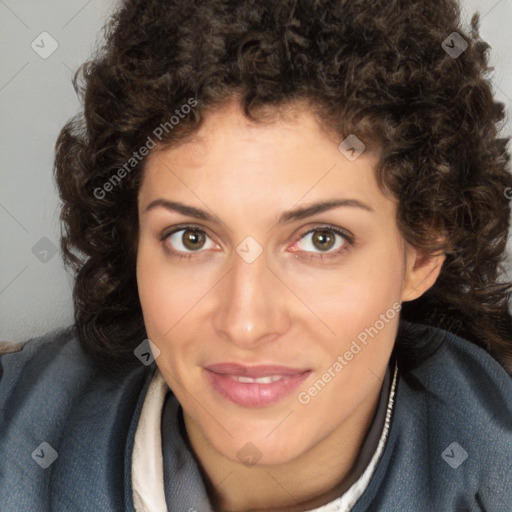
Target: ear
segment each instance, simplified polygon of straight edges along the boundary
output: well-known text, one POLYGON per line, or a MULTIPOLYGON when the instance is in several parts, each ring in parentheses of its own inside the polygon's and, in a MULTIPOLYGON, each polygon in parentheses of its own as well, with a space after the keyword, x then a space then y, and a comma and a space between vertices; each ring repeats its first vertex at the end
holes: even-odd
POLYGON ((434 285, 440 273, 446 257, 444 253, 431 254, 427 255, 423 252, 408 245, 405 256, 406 270, 402 290, 402 301, 412 301, 419 297, 434 285))

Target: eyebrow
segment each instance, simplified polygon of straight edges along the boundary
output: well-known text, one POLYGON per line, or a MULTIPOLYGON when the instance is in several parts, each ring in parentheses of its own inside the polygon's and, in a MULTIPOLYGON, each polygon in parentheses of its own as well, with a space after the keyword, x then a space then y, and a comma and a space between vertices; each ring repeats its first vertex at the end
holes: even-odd
MULTIPOLYGON (((280 225, 303 219, 326 211, 340 207, 353 207, 361 209, 368 212, 375 213, 373 208, 358 200, 354 199, 336 199, 320 202, 318 202, 308 206, 291 210, 283 213, 279 218, 276 225, 280 225)), ((219 217, 198 208, 186 205, 180 202, 172 201, 163 198, 159 198, 152 201, 145 209, 143 213, 148 212, 158 207, 164 208, 170 211, 174 211, 197 219, 217 224, 221 224, 222 222, 219 217)))

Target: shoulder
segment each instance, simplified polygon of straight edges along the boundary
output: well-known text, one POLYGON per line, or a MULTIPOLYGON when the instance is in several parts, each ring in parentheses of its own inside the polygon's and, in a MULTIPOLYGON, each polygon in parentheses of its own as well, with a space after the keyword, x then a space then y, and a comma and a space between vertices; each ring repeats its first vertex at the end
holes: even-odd
POLYGON ((23 398, 16 403, 26 406, 32 398, 37 399, 34 404, 46 401, 45 397, 52 397, 52 408, 58 407, 60 402, 70 405, 70 400, 74 398, 78 399, 87 393, 110 395, 112 391, 131 381, 145 381, 152 369, 141 364, 125 371, 109 373, 101 369, 83 349, 78 339, 74 325, 69 327, 57 329, 22 343, 0 342, 0 411, 8 413, 14 400, 23 398))
MULTIPOLYGON (((95 398, 101 399, 102 404, 117 400, 123 391, 141 389, 154 368, 145 366, 141 364, 125 371, 108 372, 98 366, 95 362, 83 349, 78 339, 74 326, 57 329, 22 343, 0 342, 0 411, 6 420, 21 413, 46 416, 51 412, 54 418, 67 414, 78 406, 85 411, 87 407, 102 408, 101 404, 95 398)), ((5 427, 5 421, 0 421, 0 428, 5 427)), ((48 416, 48 424, 53 423, 48 416)))
POLYGON ((0 393, 21 380, 26 383, 32 378, 37 378, 39 384, 47 378, 53 377, 57 386, 63 383, 58 379, 71 379, 82 378, 86 379, 91 377, 109 380, 123 379, 133 373, 138 373, 145 368, 141 365, 134 365, 126 369, 119 368, 103 369, 84 351, 78 338, 75 326, 71 326, 55 329, 37 337, 32 338, 24 342, 18 342, 0 341, 0 393))
POLYGON ((427 341, 438 345, 438 349, 410 373, 424 390, 424 397, 428 397, 446 412, 452 410, 456 413, 458 421, 466 420, 471 424, 476 420, 493 419, 498 414, 509 421, 512 429, 512 377, 499 362, 483 349, 468 340, 442 329, 426 325, 403 322, 404 329, 410 334, 424 337, 427 341))
POLYGON ((71 502, 80 509, 121 510, 124 499, 125 459, 129 454, 128 444, 137 421, 147 385, 154 371, 154 365, 146 366, 142 364, 120 374, 109 375, 98 367, 82 348, 72 326, 54 331, 20 344, 0 344, 0 468, 0 495, 7 496, 10 510, 36 510, 41 500, 55 503, 58 510, 69 510, 71 502), (76 487, 74 478, 87 479, 88 484, 76 487))
POLYGON ((82 360, 82 372, 88 364, 83 364, 86 360, 82 353, 75 337, 73 328, 69 327, 65 329, 57 329, 38 337, 32 338, 25 342, 17 343, 4 341, 0 342, 0 409, 2 409, 8 397, 21 387, 26 394, 36 381, 40 383, 51 375, 75 374, 78 361, 82 360), (64 360, 69 363, 64 365, 64 360))
POLYGON ((93 376, 96 372, 95 364, 82 349, 73 326, 65 328, 56 329, 45 334, 21 343, 5 342, 0 342, 0 409, 8 396, 22 391, 26 397, 27 395, 66 389, 71 390, 78 387, 93 376))
POLYGON ((498 510, 512 499, 512 376, 487 352, 473 343, 450 332, 434 327, 403 322, 403 328, 413 337, 419 337, 438 346, 434 353, 408 374, 407 378, 399 373, 396 398, 394 449, 403 456, 403 467, 409 467, 410 474, 418 475, 419 480, 428 481, 434 497, 443 506, 450 510, 465 506, 469 509, 477 503, 486 505, 488 510, 498 510))

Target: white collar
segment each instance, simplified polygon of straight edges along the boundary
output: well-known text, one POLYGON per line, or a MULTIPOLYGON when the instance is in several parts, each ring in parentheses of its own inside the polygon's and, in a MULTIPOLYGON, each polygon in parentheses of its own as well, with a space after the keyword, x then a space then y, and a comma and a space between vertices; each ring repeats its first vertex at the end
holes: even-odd
MULTIPOLYGON (((161 420, 163 407, 169 388, 157 367, 150 383, 144 402, 135 435, 132 457, 132 483, 134 507, 137 512, 168 512, 165 497, 164 485, 161 431, 161 420)), ((382 455, 388 435, 394 399, 397 376, 397 367, 395 363, 393 379, 389 395, 384 426, 377 447, 370 462, 363 473, 342 496, 323 506, 311 510, 308 512, 345 512, 351 509, 366 489, 375 470, 376 466, 382 455)))
POLYGON ((164 487, 161 430, 161 420, 163 405, 169 389, 157 366, 145 398, 135 435, 132 457, 132 483, 134 508, 138 512, 168 512, 165 498, 164 487))

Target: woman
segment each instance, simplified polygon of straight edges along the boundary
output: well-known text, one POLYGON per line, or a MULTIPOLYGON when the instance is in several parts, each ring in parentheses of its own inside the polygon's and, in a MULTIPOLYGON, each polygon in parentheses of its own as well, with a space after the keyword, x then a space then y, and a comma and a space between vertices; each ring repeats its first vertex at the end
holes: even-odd
POLYGON ((201 1, 125 0, 109 23, 105 47, 82 68, 84 113, 64 127, 57 142, 55 174, 63 204, 62 248, 66 263, 75 270, 75 325, 19 346, 5 345, 0 383, 1 433, 0 492, 3 510, 332 511, 506 511, 512 508, 512 319, 507 307, 512 285, 503 279, 512 185, 506 140, 498 137, 504 107, 494 100, 486 75, 488 46, 478 38, 478 17, 473 18, 471 35, 462 31, 456 1, 201 1))

